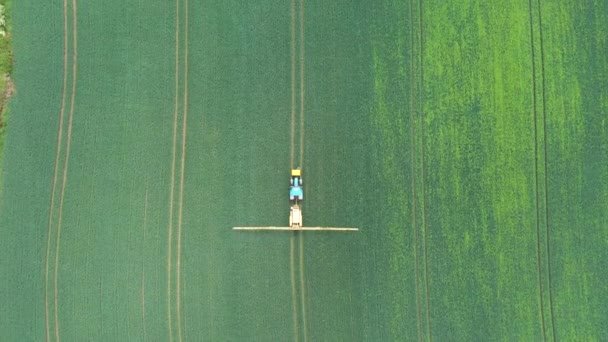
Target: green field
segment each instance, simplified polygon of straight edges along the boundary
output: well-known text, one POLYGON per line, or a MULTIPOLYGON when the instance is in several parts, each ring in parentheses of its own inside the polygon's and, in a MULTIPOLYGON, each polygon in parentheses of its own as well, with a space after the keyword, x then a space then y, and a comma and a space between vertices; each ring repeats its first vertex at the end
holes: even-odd
POLYGON ((0 341, 291 341, 385 341, 400 340, 453 341, 604 341, 608 333, 608 163, 608 1, 495 1, 386 0, 370 1, 132 1, 22 0, 12 3, 15 94, 10 103, 11 118, 6 140, 0 185, 0 341), (304 223, 308 226, 359 226, 357 233, 304 232, 235 232, 233 225, 287 225, 289 168, 301 165, 305 180, 304 223))

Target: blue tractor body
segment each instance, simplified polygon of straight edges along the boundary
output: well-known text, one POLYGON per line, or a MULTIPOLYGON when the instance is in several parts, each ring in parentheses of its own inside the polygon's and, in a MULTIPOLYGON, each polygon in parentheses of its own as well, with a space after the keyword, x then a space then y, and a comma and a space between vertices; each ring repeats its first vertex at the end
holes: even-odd
POLYGON ((290 200, 293 201, 299 201, 303 200, 303 190, 301 185, 301 181, 300 177, 295 176, 297 177, 292 177, 291 181, 290 194, 290 200))

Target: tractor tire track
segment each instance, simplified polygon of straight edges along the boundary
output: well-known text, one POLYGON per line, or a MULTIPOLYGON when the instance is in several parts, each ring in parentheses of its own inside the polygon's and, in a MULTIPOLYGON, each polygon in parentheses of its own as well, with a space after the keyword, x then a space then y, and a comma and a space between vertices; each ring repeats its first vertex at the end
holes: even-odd
POLYGON ((175 174, 177 139, 177 129, 179 105, 179 29, 180 25, 179 18, 179 0, 176 0, 175 4, 176 10, 175 43, 175 98, 173 122, 172 149, 171 176, 170 181, 169 218, 167 238, 167 313, 169 342, 173 340, 171 304, 171 290, 172 280, 171 282, 172 268, 171 262, 172 256, 173 215, 174 211, 175 174))
MULTIPOLYGON (((415 289, 416 305, 417 321, 418 337, 419 341, 423 341, 422 330, 421 305, 420 301, 419 286, 420 282, 419 275, 418 235, 417 216, 416 170, 416 145, 415 138, 416 134, 415 129, 415 105, 414 107, 415 95, 414 89, 415 85, 415 77, 414 73, 415 63, 414 61, 415 57, 412 53, 410 57, 410 110, 411 132, 411 147, 410 151, 411 157, 411 168, 412 180, 411 184, 412 192, 412 223, 414 239, 414 253, 415 263, 414 267, 415 279, 415 289)), ((414 22, 413 10, 414 1, 410 0, 409 13, 411 26, 414 22)), ((410 26, 410 43, 412 47, 411 51, 414 51, 413 47, 415 43, 414 40, 414 27, 410 26)))
POLYGON ((549 298, 549 303, 552 333, 553 337, 553 341, 556 341, 555 318, 553 301, 552 286, 551 254, 550 245, 550 230, 549 217, 550 219, 548 200, 549 195, 548 186, 548 155, 547 146, 546 93, 546 79, 545 74, 544 51, 543 37, 541 0, 538 0, 539 30, 539 35, 541 68, 542 90, 542 97, 543 129, 544 167, 544 186, 545 194, 544 201, 545 209, 546 239, 547 269, 549 298))
MULTIPOLYGON (((304 42, 305 34, 305 0, 300 0, 300 83, 300 146, 299 167, 303 168, 304 154, 304 137, 305 129, 304 125, 305 121, 305 105, 304 107, 305 99, 305 46, 304 42)), ((306 300, 305 279, 304 256, 304 235, 300 233, 299 240, 299 256, 300 278, 300 284, 301 306, 303 330, 303 337, 305 342, 308 340, 307 333, 307 319, 306 300)))
POLYGON ((50 341, 49 299, 48 293, 50 253, 51 247, 51 239, 53 216, 53 212, 58 175, 59 158, 61 154, 61 150, 65 109, 67 87, 68 41, 68 35, 67 0, 63 0, 63 14, 64 26, 63 37, 64 41, 63 52, 63 83, 61 97, 61 103, 57 138, 52 187, 51 196, 49 207, 49 216, 47 228, 47 238, 45 264, 45 324, 46 342, 50 341))
POLYGON ((292 290, 293 321, 295 342, 298 342, 299 340, 298 312, 297 309, 297 292, 295 268, 295 236, 296 232, 291 232, 290 243, 290 271, 292 290))
MULTIPOLYGON (((296 0, 291 0, 290 14, 291 18, 291 23, 290 27, 291 31, 291 40, 290 44, 291 56, 291 115, 290 140, 290 169, 294 169, 295 139, 296 91, 296 0)), ((291 232, 290 241, 290 273, 292 289, 293 325, 295 341, 299 341, 299 326, 297 296, 296 274, 295 271, 295 246, 296 232, 291 232)))
POLYGON ((302 318, 303 328, 303 333, 304 341, 308 341, 307 332, 307 322, 306 318, 307 314, 306 309, 306 296, 305 285, 304 262, 304 235, 300 233, 299 246, 299 259, 300 277, 301 299, 302 318))
POLYGON ((62 179, 58 218, 56 243, 55 248, 54 281, 54 302, 55 336, 56 342, 60 341, 58 313, 58 272, 59 258, 63 212, 63 208, 69 163, 73 118, 75 103, 75 99, 77 72, 77 0, 72 0, 72 79, 71 90, 70 109, 68 119, 66 138, 66 147, 62 179))
POLYGON ((184 83, 183 106, 182 140, 181 151, 181 167, 178 212, 177 239, 176 283, 176 315, 178 334, 178 341, 182 342, 181 308, 181 249, 182 243, 181 239, 182 233, 183 203, 184 182, 187 136, 188 97, 188 0, 185 0, 184 5, 184 27, 184 83))
POLYGON ((542 272, 542 255, 541 251, 542 247, 541 239, 540 218, 540 203, 539 176, 538 157, 539 159, 538 146, 538 119, 536 69, 535 55, 534 32, 534 24, 533 17, 532 0, 528 0, 529 10, 530 36, 531 57, 533 105, 534 135, 534 168, 535 190, 536 224, 537 274, 538 272, 538 289, 540 306, 542 337, 545 342, 547 338, 545 320, 542 272))
POLYGON ((431 311, 430 294, 428 274, 428 256, 427 225, 426 221, 427 215, 425 181, 425 124, 424 101, 424 42, 423 19, 423 1, 419 0, 419 25, 420 39, 419 43, 420 59, 420 101, 421 139, 421 179, 422 205, 423 213, 422 217, 423 233, 424 274, 425 280, 425 290, 427 311, 426 312, 428 341, 432 341, 432 333, 430 311, 431 311))
POLYGON ((304 119, 305 113, 304 108, 305 88, 304 73, 305 69, 304 36, 304 0, 300 0, 300 161, 299 166, 302 167, 304 158, 304 119))
POLYGON ((291 136, 290 145, 290 166, 292 170, 294 167, 294 157, 295 133, 296 95, 296 83, 295 79, 296 75, 296 27, 295 29, 296 22, 295 17, 296 19, 296 4, 295 0, 292 0, 290 12, 291 12, 291 41, 290 45, 291 51, 291 117, 290 138, 291 136))
POLYGON ((146 229, 147 223, 148 196, 148 186, 146 181, 146 189, 144 201, 143 229, 142 248, 142 261, 141 284, 141 288, 140 292, 141 296, 142 325, 143 333, 143 340, 146 341, 147 331, 146 327, 145 304, 145 257, 145 247, 147 235, 146 229))

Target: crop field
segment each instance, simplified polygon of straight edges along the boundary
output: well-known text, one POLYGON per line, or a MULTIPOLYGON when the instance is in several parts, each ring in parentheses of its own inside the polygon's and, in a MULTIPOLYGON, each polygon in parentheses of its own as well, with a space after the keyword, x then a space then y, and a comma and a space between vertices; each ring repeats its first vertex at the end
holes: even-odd
POLYGON ((18 0, 11 4, 15 94, 11 100, 0 185, 0 341, 375 341, 608 341, 608 32, 608 0, 573 1, 425 0, 332 1, 308 0, 140 1, 18 0), (360 232, 233 232, 232 226, 287 225, 289 168, 303 167, 305 226, 360 227, 360 232))

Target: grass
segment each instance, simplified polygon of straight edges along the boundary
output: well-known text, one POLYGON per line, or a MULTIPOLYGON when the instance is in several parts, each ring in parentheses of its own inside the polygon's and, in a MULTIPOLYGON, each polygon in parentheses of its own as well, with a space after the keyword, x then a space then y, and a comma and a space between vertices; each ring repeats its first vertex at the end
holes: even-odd
POLYGON ((11 0, 2 0, 0 4, 1 11, 0 12, 0 72, 0 194, 2 191, 2 175, 5 138, 7 130, 8 114, 8 100, 11 94, 8 92, 13 90, 9 89, 10 85, 9 81, 12 73, 13 59, 11 44, 11 28, 12 24, 11 11, 11 0))

